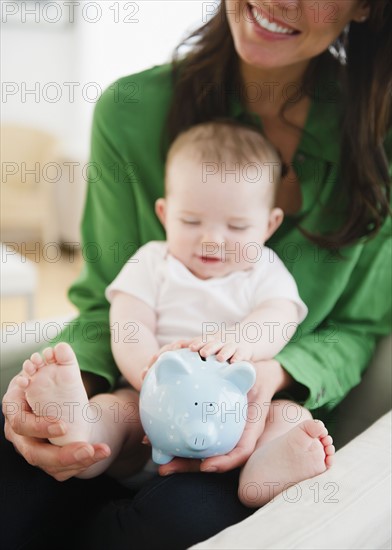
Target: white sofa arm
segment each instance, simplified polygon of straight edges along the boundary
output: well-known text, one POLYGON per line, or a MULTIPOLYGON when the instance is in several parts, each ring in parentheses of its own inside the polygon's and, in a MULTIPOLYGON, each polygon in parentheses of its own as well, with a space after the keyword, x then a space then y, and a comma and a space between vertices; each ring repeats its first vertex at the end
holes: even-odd
POLYGON ((208 540, 191 547, 194 550, 236 550, 259 549, 280 550, 299 549, 303 550, 382 549, 391 549, 391 413, 387 413, 372 426, 354 440, 337 452, 334 466, 323 474, 295 485, 242 522, 226 529, 208 540))

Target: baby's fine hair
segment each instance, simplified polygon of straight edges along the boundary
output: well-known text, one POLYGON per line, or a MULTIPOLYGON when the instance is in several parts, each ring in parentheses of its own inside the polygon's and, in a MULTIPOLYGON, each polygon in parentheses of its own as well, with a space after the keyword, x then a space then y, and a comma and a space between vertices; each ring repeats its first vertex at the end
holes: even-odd
POLYGON ((257 129, 232 121, 213 121, 196 125, 181 133, 174 141, 169 150, 167 158, 168 165, 176 154, 185 149, 195 161, 206 162, 227 163, 245 165, 249 163, 258 163, 262 166, 268 163, 272 163, 279 168, 276 172, 278 180, 280 178, 282 166, 281 160, 275 148, 257 129))
MULTIPOLYGON (((166 161, 166 176, 168 168, 175 159, 179 153, 183 153, 196 163, 216 163, 227 171, 235 169, 239 166, 242 170, 256 165, 260 170, 269 170, 272 194, 275 197, 282 174, 282 163, 278 153, 273 145, 259 132, 254 128, 229 120, 225 121, 215 121, 198 124, 179 134, 170 147, 166 161)), ((166 177, 166 194, 168 193, 166 177)))

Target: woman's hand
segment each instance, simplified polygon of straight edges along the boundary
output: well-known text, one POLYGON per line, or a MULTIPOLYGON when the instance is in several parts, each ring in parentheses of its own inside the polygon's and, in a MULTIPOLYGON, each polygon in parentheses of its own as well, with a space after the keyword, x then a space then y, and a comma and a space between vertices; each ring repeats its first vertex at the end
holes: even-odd
POLYGON ((5 436, 30 465, 38 467, 57 480, 64 481, 81 473, 92 465, 110 456, 110 448, 104 444, 97 444, 93 445, 83 442, 75 442, 62 447, 55 446, 46 441, 50 437, 65 435, 66 427, 62 422, 52 421, 48 418, 34 416, 25 398, 23 389, 17 384, 16 377, 11 381, 3 400, 3 411, 5 418, 5 436))
POLYGON ((158 472, 162 475, 183 472, 215 472, 222 473, 243 466, 255 449, 257 441, 263 432, 272 399, 276 392, 290 386, 292 379, 276 360, 269 360, 255 363, 256 375, 256 382, 248 394, 248 418, 243 434, 236 447, 229 454, 207 458, 202 461, 196 459, 176 458, 166 465, 161 465, 158 472))

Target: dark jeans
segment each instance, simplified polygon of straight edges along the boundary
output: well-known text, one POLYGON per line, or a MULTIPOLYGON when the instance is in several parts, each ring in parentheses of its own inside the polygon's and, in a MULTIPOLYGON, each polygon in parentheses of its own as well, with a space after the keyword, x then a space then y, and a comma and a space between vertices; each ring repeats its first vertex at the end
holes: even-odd
POLYGON ((12 445, 6 441, 1 426, 0 449, 1 471, 0 483, 1 505, 0 515, 1 521, 0 545, 3 550, 53 550, 73 549, 116 550, 128 549, 147 550, 177 550, 184 549, 215 534, 226 527, 242 520, 254 511, 246 508, 237 499, 238 470, 222 474, 179 474, 166 477, 156 476, 140 490, 132 492, 104 475, 91 480, 72 479, 65 482, 58 482, 37 468, 32 467, 16 453, 12 445))

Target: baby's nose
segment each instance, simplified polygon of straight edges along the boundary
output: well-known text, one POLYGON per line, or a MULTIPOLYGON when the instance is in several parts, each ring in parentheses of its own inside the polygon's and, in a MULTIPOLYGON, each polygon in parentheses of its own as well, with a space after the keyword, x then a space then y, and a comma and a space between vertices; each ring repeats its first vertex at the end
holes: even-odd
POLYGON ((212 228, 210 229, 206 229, 203 234, 202 241, 204 243, 214 243, 220 246, 224 243, 224 235, 217 229, 212 228))

